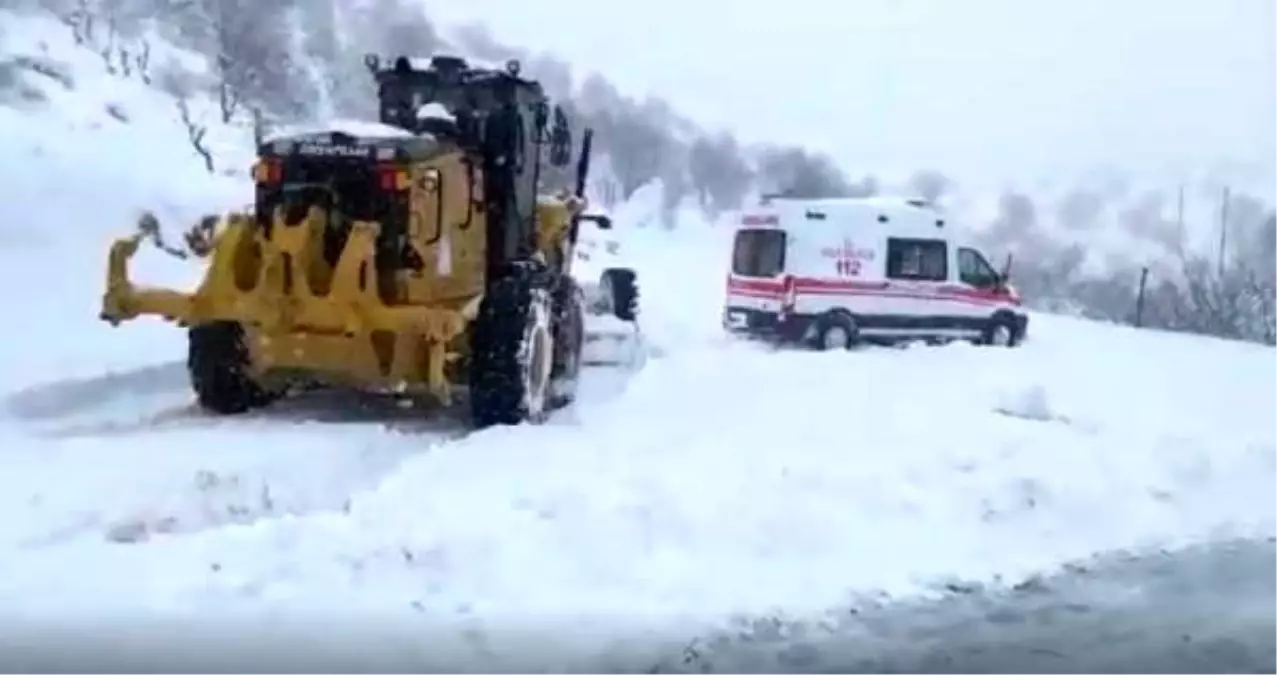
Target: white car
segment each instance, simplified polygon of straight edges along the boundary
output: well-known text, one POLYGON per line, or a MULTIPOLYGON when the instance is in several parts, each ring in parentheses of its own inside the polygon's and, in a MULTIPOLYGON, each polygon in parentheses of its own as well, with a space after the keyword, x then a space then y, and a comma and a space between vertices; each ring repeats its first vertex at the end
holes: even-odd
POLYGON ((639 293, 637 274, 634 269, 626 264, 621 242, 613 235, 611 219, 601 214, 587 214, 580 219, 576 245, 573 252, 572 275, 584 294, 586 310, 586 342, 584 360, 587 365, 618 364, 634 365, 641 356, 641 334, 638 327, 639 293))

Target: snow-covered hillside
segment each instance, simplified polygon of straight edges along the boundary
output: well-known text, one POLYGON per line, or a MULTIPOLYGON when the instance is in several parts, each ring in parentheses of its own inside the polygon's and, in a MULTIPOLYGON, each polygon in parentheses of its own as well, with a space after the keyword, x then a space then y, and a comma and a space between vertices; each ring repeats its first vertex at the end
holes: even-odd
MULTIPOLYGON (((779 352, 729 341, 718 330, 726 233, 687 212, 675 231, 635 226, 656 210, 660 196, 644 191, 615 212, 623 247, 640 272, 644 329, 660 353, 630 379, 593 375, 582 402, 543 425, 465 433, 454 417, 373 400, 353 410, 338 397, 310 397, 232 422, 194 413, 184 374, 185 336, 172 327, 148 320, 113 329, 96 320, 108 239, 127 232, 142 207, 179 223, 247 197, 241 178, 209 175, 191 149, 170 97, 133 80, 110 76, 55 23, 4 15, 9 51, 63 62, 75 85, 32 79, 49 100, 0 109, 0 175, 10 197, 0 202, 0 283, 15 291, 0 352, 0 511, 0 617, 75 621, 153 619, 365 622, 384 627, 401 650, 456 650, 460 657, 504 659, 527 641, 527 625, 556 626, 562 645, 593 643, 638 629, 677 639, 744 614, 820 615, 862 593, 928 594, 939 579, 1018 579, 1094 553, 1143 545, 1174 547, 1230 536, 1273 536, 1277 439, 1273 349, 1034 315, 1031 341, 1016 351, 961 346, 829 353, 779 352), (420 644, 422 629, 455 630, 455 645, 420 644), (128 111, 126 123, 103 111, 108 102, 128 111)), ((200 270, 145 250, 137 272, 150 282, 190 282, 200 270)), ((236 130, 223 130, 225 163, 236 160, 236 130)))
MULTIPOLYGON (((157 351, 179 349, 184 339, 166 326, 140 326, 128 333, 107 330, 95 320, 105 274, 104 253, 111 238, 130 234, 143 208, 152 210, 176 231, 204 213, 242 202, 247 195, 244 179, 252 156, 247 133, 215 124, 207 101, 191 101, 192 115, 207 128, 207 144, 217 157, 217 174, 210 175, 191 145, 173 96, 145 83, 136 72, 130 77, 110 75, 100 54, 75 45, 71 31, 50 16, 18 16, 4 11, 0 16, 5 29, 0 58, 17 84, 6 92, 22 97, 0 107, 0 170, 7 198, 0 201, 0 284, 26 294, 9 320, 27 335, 38 335, 38 350, 25 340, 0 342, 0 371, 9 385, 99 373, 104 369, 148 364, 157 351)), ((198 270, 157 255, 138 257, 138 270, 154 283, 198 280, 198 270)), ((166 48, 155 38, 153 63, 164 64, 170 58, 192 61, 194 57, 166 48)))

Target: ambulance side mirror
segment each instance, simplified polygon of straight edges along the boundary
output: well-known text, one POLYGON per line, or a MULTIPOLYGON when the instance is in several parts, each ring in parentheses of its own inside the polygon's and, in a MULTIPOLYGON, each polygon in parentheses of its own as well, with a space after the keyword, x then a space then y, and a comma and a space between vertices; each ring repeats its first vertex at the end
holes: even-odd
POLYGON ((1002 268, 998 273, 997 278, 997 288, 1001 289, 1006 287, 1010 277, 1013 256, 1009 252, 1002 268))

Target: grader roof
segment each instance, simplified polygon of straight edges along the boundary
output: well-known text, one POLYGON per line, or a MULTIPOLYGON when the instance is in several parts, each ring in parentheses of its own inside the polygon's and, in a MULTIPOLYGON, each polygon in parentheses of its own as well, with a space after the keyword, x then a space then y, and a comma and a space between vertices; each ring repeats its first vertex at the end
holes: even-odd
POLYGON ((503 69, 474 67, 459 57, 434 56, 424 68, 416 61, 403 56, 396 58, 390 67, 384 67, 378 57, 370 55, 364 60, 378 86, 379 118, 382 123, 417 132, 421 130, 417 112, 429 103, 439 103, 451 114, 460 117, 485 113, 509 105, 521 106, 548 105, 548 100, 539 82, 521 77, 518 61, 512 61, 503 69))

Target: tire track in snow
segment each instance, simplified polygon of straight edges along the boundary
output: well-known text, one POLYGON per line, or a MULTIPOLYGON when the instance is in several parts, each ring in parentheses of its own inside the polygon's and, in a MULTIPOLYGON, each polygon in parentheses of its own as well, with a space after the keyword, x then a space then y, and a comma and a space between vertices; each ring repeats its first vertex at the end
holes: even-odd
MULTIPOLYGON (((91 422, 83 420, 43 430, 46 435, 61 437, 115 434, 185 425, 208 425, 221 418, 201 412, 193 403, 185 360, 174 360, 152 365, 104 373, 98 376, 53 380, 4 393, 0 399, 0 415, 33 425, 55 424, 92 412, 100 419, 91 422), (121 403, 131 411, 110 411, 102 416, 102 408, 121 403)), ((381 421, 393 429, 434 431, 438 418, 447 418, 458 424, 458 416, 425 398, 411 399, 384 395, 370 396, 329 390, 277 402, 268 408, 232 419, 277 419, 286 421, 361 422, 381 421)), ((596 400, 612 398, 624 388, 622 378, 602 376, 607 371, 635 371, 641 369, 648 357, 658 357, 664 352, 649 343, 638 333, 617 333, 609 321, 596 317, 587 321, 587 348, 583 358, 580 398, 596 400), (599 349, 597 343, 607 343, 611 349, 599 349)))
MULTIPOLYGON (((9 497, 29 525, 7 537, 22 549, 50 548, 88 537, 116 543, 139 544, 161 537, 189 535, 218 528, 348 509, 352 495, 375 488, 407 459, 468 436, 463 406, 448 409, 422 400, 335 390, 306 391, 251 413, 227 417, 205 413, 192 402, 184 363, 171 362, 97 377, 53 382, 17 391, 0 400, 18 432, 20 453, 0 458, 0 462, 14 462, 13 470, 0 468, 16 479, 17 492, 9 497)), ((626 376, 591 367, 583 377, 579 394, 584 404, 605 402, 624 392, 626 376)), ((579 410, 569 409, 556 414, 552 424, 579 424, 579 410)))
POLYGON ((458 414, 424 399, 365 394, 338 390, 304 392, 277 402, 267 408, 240 415, 222 416, 204 412, 193 402, 185 363, 170 362, 93 377, 54 381, 21 389, 5 396, 3 409, 14 419, 38 425, 32 435, 55 438, 117 435, 182 427, 210 428, 249 421, 291 423, 317 422, 339 424, 380 424, 390 429, 407 432, 456 432, 463 424, 458 414), (109 411, 87 420, 66 421, 105 407, 117 401, 127 404, 127 411, 109 411))
POLYGON ((188 389, 187 373, 184 362, 168 362, 150 366, 103 374, 95 377, 58 380, 23 388, 5 395, 3 409, 11 417, 26 421, 39 421, 67 417, 123 397, 135 397, 179 392, 188 389))
POLYGON ((454 439, 465 435, 464 421, 457 413, 420 400, 334 391, 319 391, 298 394, 274 403, 268 408, 234 416, 224 416, 205 412, 193 402, 168 406, 127 419, 109 418, 67 423, 35 431, 34 435, 50 438, 105 437, 183 429, 204 429, 212 431, 229 427, 266 424, 279 425, 329 424, 334 425, 363 425, 383 430, 409 434, 439 435, 454 439))
POLYGON ((19 441, 0 461, 9 465, 2 471, 15 481, 11 508, 24 513, 25 526, 13 526, 8 538, 20 548, 45 548, 88 537, 119 543, 141 543, 158 536, 186 535, 215 528, 342 509, 354 493, 374 487, 404 459, 464 436, 468 432, 458 413, 419 401, 338 391, 307 392, 278 402, 266 409, 227 418, 203 412, 193 401, 184 362, 170 362, 88 378, 55 381, 22 389, 0 397, 0 418, 8 417, 19 441))
POLYGON ((19 548, 47 548, 90 536, 118 544, 139 544, 161 537, 188 535, 228 526, 243 526, 271 520, 347 510, 354 495, 376 487, 405 461, 463 437, 466 432, 444 420, 412 425, 410 429, 393 429, 381 423, 345 424, 340 428, 298 420, 243 419, 232 422, 197 417, 178 409, 164 426, 118 426, 103 434, 103 428, 64 429, 62 434, 35 435, 25 452, 51 454, 44 466, 35 466, 30 479, 19 479, 29 493, 9 496, 25 514, 27 535, 15 538, 19 548))

